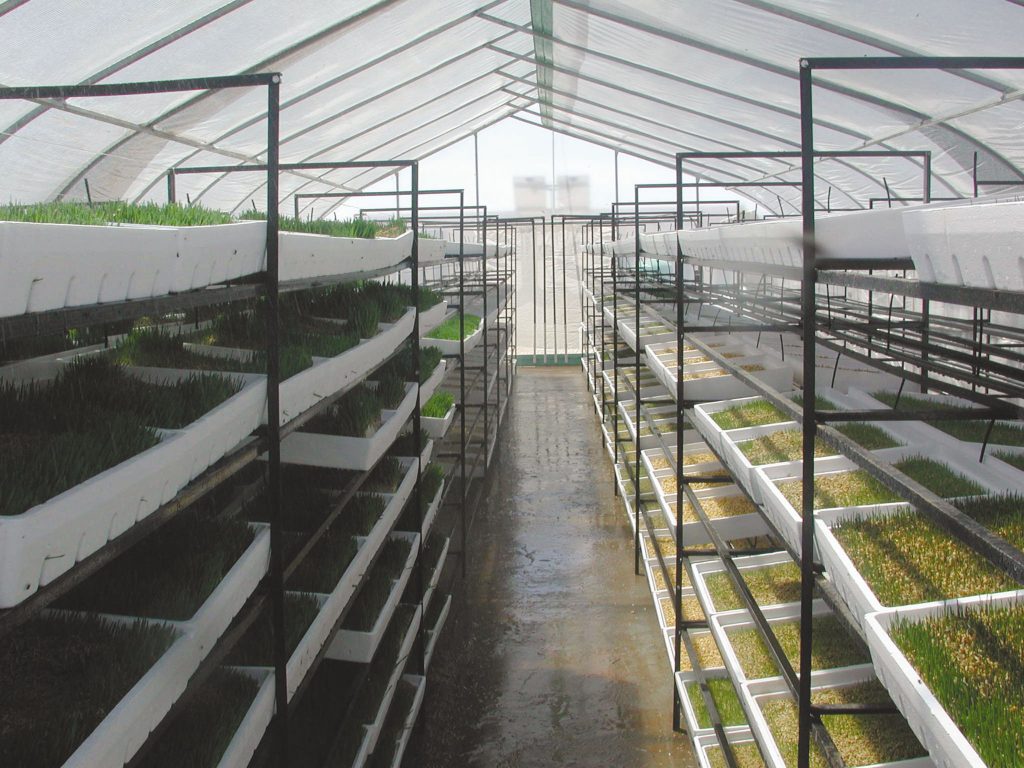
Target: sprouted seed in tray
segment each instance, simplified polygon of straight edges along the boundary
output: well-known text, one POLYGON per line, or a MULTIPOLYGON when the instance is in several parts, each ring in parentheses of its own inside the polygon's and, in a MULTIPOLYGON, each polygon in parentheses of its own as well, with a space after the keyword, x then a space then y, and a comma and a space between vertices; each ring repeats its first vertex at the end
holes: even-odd
POLYGON ((392 493, 397 489, 405 475, 406 471, 399 460, 392 456, 386 456, 376 465, 361 487, 362 491, 373 491, 383 493, 392 493))
MULTIPOLYGON (((729 430, 791 421, 792 419, 766 400, 756 400, 751 402, 735 406, 710 414, 713 421, 723 430, 729 430)), ((835 410, 835 404, 820 396, 816 396, 816 407, 820 410, 835 410)), ((792 399, 798 405, 803 403, 802 395, 796 395, 792 399)))
POLYGON ((897 622, 890 630, 890 635, 970 743, 989 766, 1024 766, 1024 731, 1021 727, 1021 714, 1024 710, 1024 688, 1021 684, 1024 655, 1024 606, 1016 606, 955 612, 918 622, 897 622))
POLYGON ((0 221, 89 225, 127 224, 180 227, 225 224, 233 221, 230 215, 198 206, 170 203, 162 205, 153 203, 131 204, 119 201, 108 201, 96 203, 74 202, 69 201, 26 204, 16 204, 0 205, 0 221))
MULTIPOLYGON (((698 634, 690 632, 690 636, 699 663, 702 669, 718 669, 724 667, 724 662, 713 636, 709 633, 698 634)), ((680 657, 679 671, 692 671, 688 653, 684 650, 680 657)))
POLYGON ((0 515, 16 515, 157 444, 156 427, 175 428, 184 427, 237 392, 239 387, 236 381, 216 376, 199 375, 167 386, 136 380, 104 356, 78 360, 65 367, 51 384, 0 385, 0 515))
MULTIPOLYGON (((706 497, 699 499, 701 507, 709 519, 718 519, 736 516, 755 512, 755 507, 747 497, 740 495, 706 497)), ((684 500, 684 522, 697 522, 699 518, 689 502, 684 500)), ((673 502, 671 506, 675 512, 676 506, 673 502)))
MULTIPOLYGON (((816 615, 813 620, 812 670, 829 669, 866 663, 871 660, 865 650, 855 643, 839 621, 833 615, 816 615)), ((757 679, 774 676, 780 673, 759 631, 753 627, 728 631, 729 639, 748 679, 757 679)), ((793 665, 799 657, 800 643, 799 620, 773 623, 772 627, 783 651, 793 665)))
POLYGON ((187 703, 141 760, 140 768, 179 768, 186 765, 192 768, 216 768, 253 701, 258 689, 258 683, 252 676, 219 667, 187 703))
MULTIPOLYGON (((968 442, 987 442, 991 445, 1002 445, 1024 447, 1024 426, 999 422, 994 424, 989 435, 989 422, 984 420, 928 419, 928 424, 960 440, 968 442)), ((946 410, 957 407, 943 402, 903 394, 899 400, 899 409, 916 410, 946 410)), ((896 402, 895 392, 877 392, 872 396, 892 408, 896 402)))
POLYGON ((449 410, 454 404, 454 396, 447 392, 437 392, 422 406, 422 416, 432 418, 442 418, 446 416, 449 410))
MULTIPOLYGON (((801 579, 800 569, 795 562, 789 562, 758 568, 743 568, 741 573, 755 601, 761 606, 791 603, 799 600, 801 579)), ((745 607, 734 587, 731 577, 726 572, 716 572, 705 576, 705 582, 716 610, 723 611, 739 609, 745 607)))
POLYGON ((380 426, 382 405, 376 392, 363 383, 343 396, 335 405, 312 419, 301 430, 307 432, 362 438, 370 436, 380 426))
MULTIPOLYGON (((863 470, 854 470, 815 477, 814 508, 844 507, 897 502, 901 500, 899 496, 863 470)), ((895 468, 939 495, 946 498, 981 494, 985 491, 979 484, 935 460, 922 457, 909 457, 894 463, 895 468)), ((779 482, 779 489, 795 509, 801 509, 802 480, 779 482)))
MULTIPOLYGON (((667 589, 664 573, 659 565, 652 566, 652 576, 655 588, 658 591, 667 589)), ((675 566, 671 564, 666 564, 668 567, 669 577, 674 589, 675 581, 675 566)), ((687 581, 684 569, 684 576, 683 580, 685 585, 687 581)))
MULTIPOLYGON (((802 459, 802 433, 798 430, 782 430, 750 440, 739 442, 738 446, 752 465, 761 465, 798 460, 802 459)), ((866 424, 848 424, 840 426, 838 430, 868 450, 895 447, 899 444, 878 427, 866 424)), ((818 438, 815 442, 815 457, 835 455, 839 452, 818 438)))
POLYGON ((444 480, 444 470, 440 465, 433 463, 426 467, 421 477, 420 503, 422 511, 425 512, 438 494, 444 480))
MULTIPOLYGON (((460 324, 459 315, 457 314, 446 320, 428 334, 427 338, 432 339, 456 341, 460 339, 460 324)), ((471 336, 480 326, 481 318, 475 315, 466 313, 464 316, 465 339, 471 336)))
POLYGON ((1024 471, 1024 454, 1020 453, 1014 453, 1007 451, 993 451, 993 455, 1019 470, 1024 471))
MULTIPOLYGON (((234 666, 273 666, 273 627, 269 604, 260 614, 253 624, 229 653, 225 663, 234 666)), ((284 603, 285 637, 286 655, 290 658, 320 609, 320 604, 312 594, 286 593, 284 603)))
MULTIPOLYGON (((846 520, 833 527, 833 533, 880 602, 890 606, 903 605, 1013 589, 1016 583, 982 556, 913 509, 894 514, 846 520)), ((997 514, 988 513, 984 499, 970 505, 975 517, 984 524, 999 523, 997 514)), ((1007 524, 1016 528, 1015 546, 1022 544, 1020 506, 1011 506, 1011 513, 1002 517, 1007 524)))
MULTIPOLYGON (((684 596, 682 599, 682 615, 683 621, 701 621, 706 618, 697 599, 691 596, 684 596)), ((673 601, 669 598, 661 598, 660 603, 661 611, 667 627, 674 627, 676 622, 676 616, 673 601)))
POLYGON ((193 616, 223 579, 252 542, 254 533, 250 526, 238 518, 222 519, 211 516, 203 509, 192 509, 183 513, 161 528, 158 533, 141 541, 77 587, 58 602, 57 607, 102 613, 185 621, 193 616))
POLYGON ((368 579, 362 586, 351 609, 343 622, 343 628, 347 630, 366 632, 372 630, 389 598, 392 594, 394 581, 398 579, 407 560, 411 547, 410 541, 403 539, 391 539, 386 542, 368 579))
POLYGON ((62 765, 80 744, 168 649, 177 636, 176 631, 164 625, 144 622, 117 624, 100 617, 64 613, 37 615, 4 635, 4 641, 0 649, 0 686, 4 699, 4 716, 0 718, 0 764, 22 768, 55 768, 62 765))
MULTIPOLYGON (((756 745, 752 742, 746 742, 731 746, 733 755, 739 768, 764 768, 765 764, 756 745)), ((721 747, 713 747, 706 752, 711 768, 730 768, 721 747)))
MULTIPOLYGON (((822 720, 846 765, 855 766, 893 762, 921 756, 927 754, 901 715, 897 714, 875 715, 825 715, 822 720)), ((798 711, 795 704, 789 696, 767 699, 761 703, 761 709, 787 766, 797 766, 798 711)), ((815 691, 812 697, 816 705, 872 704, 883 705, 891 704, 891 699, 879 683, 872 682, 815 691)), ((811 765, 815 768, 828 768, 829 764, 812 738, 811 743, 811 765)))
MULTIPOLYGON (((364 239, 371 239, 379 235, 383 237, 393 237, 395 234, 383 234, 397 228, 397 235, 404 231, 404 222, 397 220, 382 222, 366 219, 345 219, 341 220, 321 219, 305 219, 290 217, 279 217, 279 226, 282 231, 295 232, 364 239)), ((265 220, 266 214, 261 211, 247 210, 239 218, 250 220, 265 220)))
MULTIPOLYGON (((716 707, 721 721, 724 726, 737 726, 746 724, 746 718, 732 682, 728 679, 718 678, 707 679, 707 684, 716 707)), ((694 682, 686 685, 687 695, 697 719, 697 725, 701 728, 711 728, 711 721, 698 684, 694 682)))
POLYGON ((358 552, 357 542, 352 532, 352 527, 347 517, 340 517, 317 542, 288 579, 287 588, 297 591, 329 594, 334 590, 358 552))

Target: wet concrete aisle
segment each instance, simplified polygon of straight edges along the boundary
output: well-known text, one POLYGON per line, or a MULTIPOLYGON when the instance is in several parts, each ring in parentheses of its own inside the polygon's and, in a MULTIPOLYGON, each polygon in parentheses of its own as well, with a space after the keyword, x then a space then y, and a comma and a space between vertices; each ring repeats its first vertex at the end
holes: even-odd
POLYGON ((632 574, 633 554, 630 528, 612 491, 612 474, 583 376, 578 368, 520 368, 496 462, 496 478, 471 530, 467 580, 457 588, 452 612, 432 663, 423 712, 403 765, 419 768, 559 766, 637 768, 693 765, 687 737, 672 732, 669 668, 645 580, 632 574))

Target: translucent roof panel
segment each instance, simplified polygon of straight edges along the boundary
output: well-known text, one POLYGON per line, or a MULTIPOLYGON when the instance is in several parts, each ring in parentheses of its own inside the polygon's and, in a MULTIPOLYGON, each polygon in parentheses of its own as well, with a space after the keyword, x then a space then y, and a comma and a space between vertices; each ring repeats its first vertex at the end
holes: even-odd
MULTIPOLYGON (((798 67, 801 57, 1016 55, 1024 28, 1024 6, 1003 0, 676 0, 315 0, 203 0, 147 6, 144 13, 130 0, 70 4, 61 0, 0 3, 0 84, 11 86, 132 82, 257 72, 281 72, 281 156, 284 161, 422 158, 503 118, 514 117, 671 167, 676 151, 792 151, 800 147, 798 67)), ((261 162, 266 158, 267 95, 264 88, 57 101, 0 101, 0 199, 39 200, 90 193, 95 198, 164 199, 168 168, 261 162)), ((983 181, 1024 180, 1024 146, 1018 138, 1024 119, 1024 70, 817 71, 814 92, 816 149, 844 151, 859 149, 930 151, 933 196, 971 195, 975 162, 983 181)), ((921 160, 865 158, 819 161, 819 203, 862 208, 878 198, 921 196, 921 160)), ((179 193, 218 207, 262 206, 263 179, 248 173, 180 177, 179 193)), ((687 166, 698 178, 729 184, 797 179, 798 160, 704 160, 687 166)), ((362 188, 388 174, 379 169, 283 175, 280 205, 288 211, 296 191, 362 188)), ((793 187, 744 187, 743 194, 771 209, 799 204, 793 187)))

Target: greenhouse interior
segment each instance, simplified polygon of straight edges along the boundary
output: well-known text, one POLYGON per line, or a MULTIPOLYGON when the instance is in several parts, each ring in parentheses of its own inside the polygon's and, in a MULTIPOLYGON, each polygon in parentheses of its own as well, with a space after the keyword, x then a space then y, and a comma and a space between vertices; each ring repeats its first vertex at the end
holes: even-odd
POLYGON ((1024 4, 1013 0, 290 0, 190 0, 140 5, 123 0, 0 0, 0 661, 0 765, 4 768, 391 768, 597 766, 636 768, 1024 768, 1024 4))

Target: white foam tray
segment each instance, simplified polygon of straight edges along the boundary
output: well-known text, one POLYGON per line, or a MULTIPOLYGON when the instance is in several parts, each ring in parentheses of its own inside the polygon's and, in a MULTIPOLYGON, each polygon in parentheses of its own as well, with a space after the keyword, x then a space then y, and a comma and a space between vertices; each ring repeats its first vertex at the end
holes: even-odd
POLYGON ((979 609, 988 606, 1016 605, 1024 601, 1024 589, 1011 592, 903 607, 869 615, 866 622, 867 639, 876 673, 913 730, 927 750, 935 764, 941 768, 985 768, 986 764, 980 757, 888 633, 888 629, 896 620, 918 621, 942 615, 950 611, 979 609))
POLYGON ((449 553, 451 541, 449 537, 446 537, 444 545, 424 591, 423 604, 424 610, 428 609, 432 598, 436 590, 449 553))
MULTIPOLYGON (((366 756, 372 753, 375 748, 391 705, 397 685, 403 674, 407 660, 410 656, 415 642, 422 619, 422 610, 417 607, 398 654, 398 660, 389 680, 380 706, 372 723, 364 725, 365 735, 361 755, 365 751, 366 756)), ((361 763, 358 758, 353 765, 357 768, 361 763)))
MULTIPOLYGON (((264 376, 227 374, 243 382, 242 390, 181 430, 162 430, 160 443, 20 514, 0 517, 0 609, 16 605, 93 553, 170 500, 193 479, 235 447, 257 427, 266 401, 266 385, 264 376)), ((152 381, 184 379, 190 373, 168 369, 129 369, 130 373, 152 381)))
POLYGON ((408 675, 402 675, 402 680, 416 686, 416 692, 410 710, 405 719, 391 763, 389 768, 400 768, 404 754, 423 703, 426 686, 426 676, 408 675))
MULTIPOLYGON (((709 617, 709 625, 719 647, 727 670, 732 679, 741 683, 746 683, 755 678, 748 678, 729 638, 729 630, 752 629, 756 627, 756 623, 745 609, 722 612, 709 617)), ((769 624, 776 624, 799 621, 800 615, 800 603, 789 603, 761 609, 769 624)), ((812 615, 817 616, 829 613, 829 609, 822 599, 816 599, 813 604, 812 615)), ((791 663, 796 665, 797 659, 791 659, 791 663)))
POLYGON ((391 267, 398 268, 411 254, 413 235, 411 231, 394 238, 356 238, 294 232, 279 232, 279 281, 290 281, 377 271, 391 267))
POLYGON ((333 358, 314 358, 314 365, 282 382, 280 387, 281 423, 286 423, 347 384, 364 378, 368 372, 387 359, 412 332, 416 309, 410 307, 397 322, 382 330, 373 337, 333 358))
POLYGON ((421 338, 425 336, 444 321, 448 313, 447 303, 443 300, 427 309, 420 312, 419 323, 419 332, 421 338))
POLYGON ((260 684, 254 699, 217 764, 217 768, 245 768, 249 763, 270 724, 274 710, 274 670, 270 668, 248 667, 230 667, 229 669, 249 675, 260 684))
POLYGON ((421 416, 421 429, 430 437, 436 439, 441 439, 446 435, 454 419, 456 411, 456 405, 453 403, 444 417, 431 417, 421 416))
POLYGON ((124 225, 103 226, 14 222, 0 222, 0 272, 5 276, 0 286, 0 317, 95 304, 156 297, 176 292, 198 289, 261 271, 265 260, 266 230, 263 221, 192 227, 175 227, 124 225))
POLYGON ((318 595, 321 605, 321 609, 303 636, 287 663, 288 697, 292 697, 306 675, 314 659, 327 642, 336 622, 365 576, 374 557, 394 525, 415 482, 415 467, 410 465, 397 493, 389 499, 382 515, 366 538, 357 537, 359 548, 356 555, 330 595, 318 595))
MULTIPOLYGON (((428 336, 424 336, 422 342, 423 346, 431 346, 438 347, 444 355, 454 356, 459 354, 460 350, 460 345, 459 340, 445 339, 436 339, 428 336)), ((481 321, 476 330, 467 336, 464 341, 464 352, 468 355, 479 344, 483 337, 483 324, 481 321)))
POLYGON ((373 434, 363 438, 300 431, 289 434, 281 443, 281 459, 284 463, 350 470, 368 471, 374 466, 394 442, 414 411, 418 394, 416 384, 406 384, 406 394, 397 409, 381 411, 382 422, 373 434))
POLYGON ((360 631, 341 628, 332 639, 326 655, 332 660, 362 663, 370 663, 389 624, 415 565, 418 553, 419 533, 393 532, 390 537, 404 539, 410 542, 411 546, 406 562, 398 579, 393 582, 392 592, 384 605, 373 626, 369 631, 360 631))
POLYGON ((1024 202, 1002 202, 951 206, 926 206, 904 212, 903 220, 909 252, 922 281, 1017 291, 1024 291, 1024 254, 1019 237, 1024 228, 1024 202))
MULTIPOLYGON (((741 700, 745 709, 749 709, 751 729, 768 754, 767 765, 771 768, 788 768, 761 708, 763 702, 777 698, 790 698, 791 694, 783 678, 778 677, 742 684, 741 689, 741 700)), ((870 663, 846 668, 816 671, 812 673, 812 690, 834 689, 871 681, 875 676, 870 663)), ((932 768, 934 764, 926 757, 905 760, 874 763, 865 768, 932 768)))
MULTIPOLYGON (((131 759, 184 691, 190 678, 261 580, 268 567, 270 546, 269 527, 261 526, 253 541, 190 620, 183 622, 162 622, 178 631, 177 639, 146 674, 139 680, 65 762, 64 768, 106 767, 125 764, 131 759)), ((135 622, 135 618, 113 617, 117 621, 135 622)))
POLYGON ((438 641, 449 616, 452 603, 452 595, 446 595, 445 604, 442 609, 434 627, 427 629, 426 633, 428 637, 425 658, 425 668, 428 669, 434 653, 438 641))
POLYGON ((445 485, 443 480, 437 492, 431 501, 422 519, 421 533, 425 537, 427 536, 435 519, 440 506, 441 499, 444 493, 445 485))

